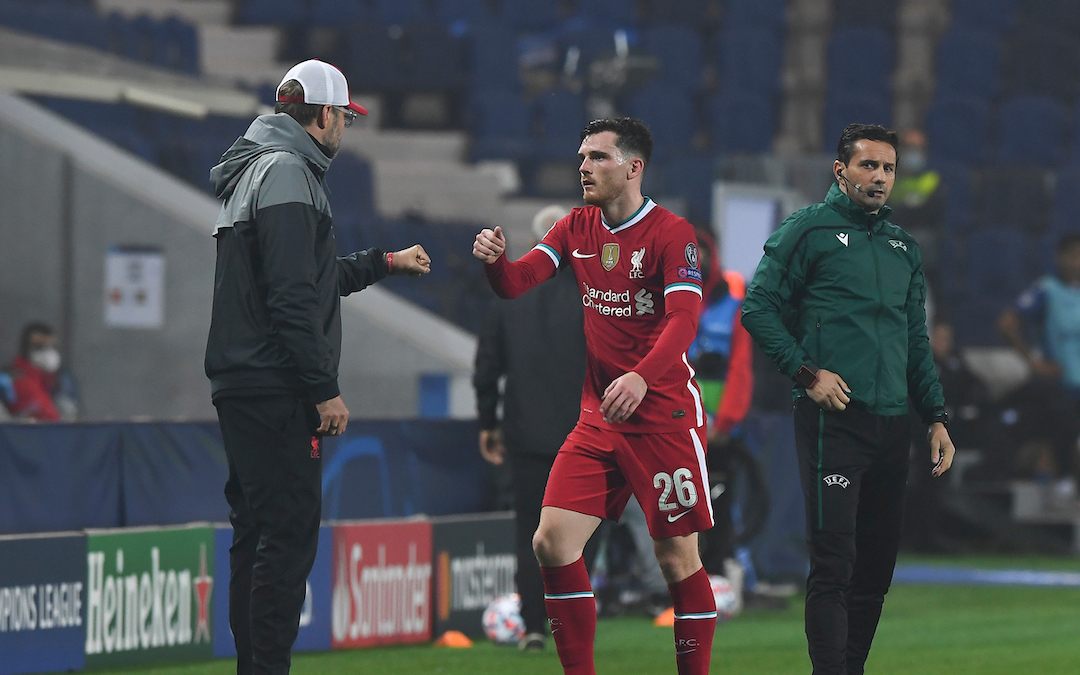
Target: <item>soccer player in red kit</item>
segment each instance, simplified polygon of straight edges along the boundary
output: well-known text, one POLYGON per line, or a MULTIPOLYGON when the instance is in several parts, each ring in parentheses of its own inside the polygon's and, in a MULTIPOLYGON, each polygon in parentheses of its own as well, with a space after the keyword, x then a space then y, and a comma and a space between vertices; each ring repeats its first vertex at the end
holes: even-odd
POLYGON ((674 600, 676 661, 679 675, 708 674, 717 614, 709 580, 698 555, 697 533, 713 526, 704 449, 704 410, 686 353, 695 336, 701 298, 701 281, 695 232, 690 224, 641 194, 641 179, 653 149, 650 130, 638 119, 621 118, 595 120, 584 129, 578 154, 585 205, 556 223, 540 243, 515 263, 505 260, 505 239, 500 228, 482 230, 475 239, 473 255, 484 261, 489 283, 500 297, 514 298, 569 265, 577 279, 584 308, 587 362, 579 421, 560 449, 550 474, 533 546, 544 577, 546 610, 560 659, 566 675, 592 675, 596 612, 592 589, 582 557, 583 548, 603 518, 617 520, 632 492, 645 510, 656 556, 674 600))

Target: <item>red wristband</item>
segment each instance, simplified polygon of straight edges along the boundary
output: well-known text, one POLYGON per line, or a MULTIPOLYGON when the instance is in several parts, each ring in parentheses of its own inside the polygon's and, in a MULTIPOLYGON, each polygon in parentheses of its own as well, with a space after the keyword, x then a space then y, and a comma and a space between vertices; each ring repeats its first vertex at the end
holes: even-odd
POLYGON ((392 273, 393 269, 393 253, 387 251, 386 256, 386 261, 388 269, 388 273, 392 273))

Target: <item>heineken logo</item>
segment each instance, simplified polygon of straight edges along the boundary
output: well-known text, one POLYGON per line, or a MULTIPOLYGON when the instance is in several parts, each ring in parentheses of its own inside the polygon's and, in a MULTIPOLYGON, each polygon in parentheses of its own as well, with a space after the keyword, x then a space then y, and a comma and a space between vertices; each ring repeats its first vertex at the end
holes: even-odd
POLYGON ((88 572, 86 611, 86 655, 153 649, 211 642, 209 608, 213 579, 208 573, 206 543, 199 544, 199 569, 163 567, 161 547, 151 546, 147 558, 126 560, 124 548, 116 548, 111 556, 104 551, 90 551, 87 556, 88 572))

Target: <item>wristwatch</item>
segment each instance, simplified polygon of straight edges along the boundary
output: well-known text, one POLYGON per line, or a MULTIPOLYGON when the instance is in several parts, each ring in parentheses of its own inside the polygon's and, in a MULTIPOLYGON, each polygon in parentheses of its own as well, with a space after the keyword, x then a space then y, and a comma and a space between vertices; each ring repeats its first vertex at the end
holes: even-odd
POLYGON ((947 430, 949 423, 949 417, 946 411, 942 410, 934 414, 930 422, 931 426, 934 423, 940 423, 944 425, 947 430))
POLYGON ((797 384, 805 389, 811 389, 816 383, 818 378, 817 373, 805 365, 801 365, 793 378, 797 384))

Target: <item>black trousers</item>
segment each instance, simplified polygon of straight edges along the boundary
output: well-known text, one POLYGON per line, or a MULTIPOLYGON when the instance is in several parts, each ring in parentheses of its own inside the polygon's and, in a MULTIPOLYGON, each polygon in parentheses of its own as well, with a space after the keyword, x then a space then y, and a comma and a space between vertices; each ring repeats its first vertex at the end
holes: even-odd
POLYGON ((910 435, 907 416, 882 416, 872 414, 854 403, 842 412, 824 412, 810 399, 802 396, 795 405, 795 436, 805 501, 810 562, 805 609, 805 627, 814 675, 861 675, 879 620, 884 599, 891 583, 900 540, 904 494, 909 460, 910 435))
POLYGON ((508 456, 514 494, 516 551, 517 567, 515 580, 522 604, 521 614, 528 632, 547 633, 547 620, 542 575, 532 547, 532 537, 539 523, 540 512, 547 481, 555 456, 535 455, 510 452, 508 456))
POLYGON ((300 396, 277 395, 239 398, 220 398, 215 401, 229 466, 225 494, 231 508, 230 517, 234 532, 230 555, 230 624, 237 648, 237 675, 289 673, 292 647, 297 635, 299 618, 305 598, 306 582, 316 555, 321 514, 321 455, 319 441, 312 436, 319 417, 313 404, 300 396))

